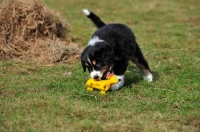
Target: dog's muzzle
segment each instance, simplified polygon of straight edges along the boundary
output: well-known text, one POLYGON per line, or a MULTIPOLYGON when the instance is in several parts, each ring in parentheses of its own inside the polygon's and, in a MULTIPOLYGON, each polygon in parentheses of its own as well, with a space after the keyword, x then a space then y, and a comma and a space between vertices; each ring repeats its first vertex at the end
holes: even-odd
POLYGON ((108 71, 104 72, 102 77, 101 80, 106 80, 108 75, 108 74, 111 72, 108 71))

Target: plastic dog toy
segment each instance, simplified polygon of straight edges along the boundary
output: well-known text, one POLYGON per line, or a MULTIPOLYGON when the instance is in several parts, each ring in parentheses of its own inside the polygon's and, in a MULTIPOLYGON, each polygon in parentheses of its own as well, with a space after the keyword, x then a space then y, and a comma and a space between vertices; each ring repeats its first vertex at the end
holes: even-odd
POLYGON ((92 78, 91 78, 84 84, 87 86, 87 90, 89 91, 93 91, 93 89, 96 89, 100 90, 100 94, 102 95, 106 94, 106 91, 108 91, 112 85, 118 83, 119 81, 115 75, 113 74, 109 74, 107 78, 107 80, 96 80, 92 78))

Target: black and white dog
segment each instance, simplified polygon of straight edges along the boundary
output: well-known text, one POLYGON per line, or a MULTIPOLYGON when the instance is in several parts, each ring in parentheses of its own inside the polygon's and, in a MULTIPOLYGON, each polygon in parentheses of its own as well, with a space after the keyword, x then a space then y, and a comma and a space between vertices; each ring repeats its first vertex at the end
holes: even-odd
POLYGON ((148 80, 149 82, 153 81, 153 76, 151 72, 147 62, 144 57, 137 43, 134 35, 130 28, 129 29, 126 25, 120 24, 107 24, 107 25, 103 22, 101 20, 98 16, 86 9, 83 9, 84 14, 89 18, 90 18, 95 25, 99 28, 92 36, 88 43, 88 45, 84 50, 81 55, 81 61, 84 72, 88 69, 91 78, 98 79, 102 79, 102 80, 106 79, 108 73, 114 73, 120 81, 116 84, 111 87, 111 90, 115 90, 120 88, 124 83, 124 74, 127 68, 128 64, 130 60, 135 63, 137 67, 141 70, 142 74, 143 74, 144 80, 148 80))

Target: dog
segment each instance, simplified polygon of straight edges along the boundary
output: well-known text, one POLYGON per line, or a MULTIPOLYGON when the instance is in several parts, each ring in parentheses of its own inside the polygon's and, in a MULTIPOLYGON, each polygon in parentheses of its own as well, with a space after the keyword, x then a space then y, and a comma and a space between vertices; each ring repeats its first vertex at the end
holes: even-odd
POLYGON ((124 75, 127 69, 127 68, 129 61, 132 61, 139 68, 143 75, 144 80, 148 80, 146 81, 151 82, 153 81, 153 76, 151 72, 147 61, 146 61, 133 33, 130 28, 123 24, 116 23, 110 24, 105 24, 97 15, 85 8, 84 7, 83 12, 94 24, 95 24, 98 29, 99 30, 95 31, 88 43, 88 44, 81 54, 81 62, 84 72, 88 69, 91 78, 105 80, 108 74, 111 73, 115 74, 116 76, 120 81, 116 84, 111 87, 111 90, 116 90, 120 88, 124 85, 124 75))

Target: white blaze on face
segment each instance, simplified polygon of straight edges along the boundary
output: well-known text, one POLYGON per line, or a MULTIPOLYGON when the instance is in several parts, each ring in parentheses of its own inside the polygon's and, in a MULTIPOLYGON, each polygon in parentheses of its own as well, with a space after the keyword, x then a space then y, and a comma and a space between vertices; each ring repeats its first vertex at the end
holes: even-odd
POLYGON ((89 58, 88 56, 87 59, 88 61, 92 67, 92 71, 90 73, 90 77, 92 78, 100 79, 104 76, 103 75, 100 71, 96 71, 93 66, 90 59, 89 58), (99 78, 97 78, 97 77, 98 77, 99 78))
POLYGON ((91 79, 92 78, 95 78, 95 80, 97 76, 99 80, 100 79, 104 76, 103 75, 100 71, 95 71, 93 68, 93 70, 90 74, 91 79))

